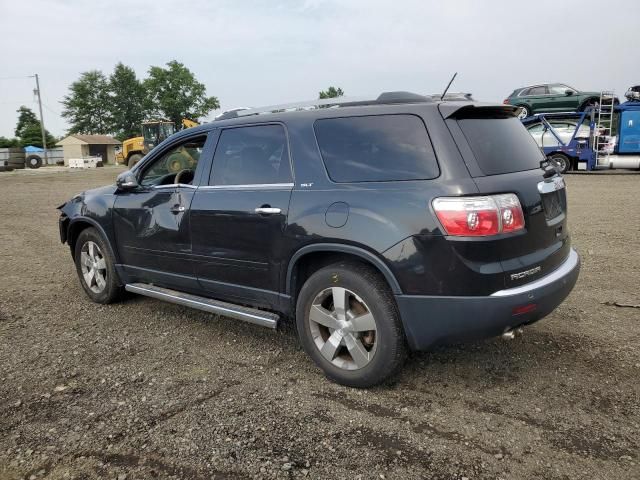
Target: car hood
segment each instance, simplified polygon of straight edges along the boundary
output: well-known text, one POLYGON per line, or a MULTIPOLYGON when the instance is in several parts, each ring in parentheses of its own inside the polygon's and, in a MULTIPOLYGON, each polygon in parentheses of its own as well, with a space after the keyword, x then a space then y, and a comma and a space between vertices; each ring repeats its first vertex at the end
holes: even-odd
POLYGON ((93 197, 97 197, 111 195, 115 194, 117 188, 115 184, 109 185, 95 188, 80 192, 74 195, 67 201, 55 208, 64 211, 64 207, 68 207, 75 203, 81 203, 86 202, 86 200, 93 197))
POLYGON ((115 184, 110 185, 99 187, 82 192, 82 195, 88 196, 101 195, 112 195, 116 192, 117 188, 115 184))

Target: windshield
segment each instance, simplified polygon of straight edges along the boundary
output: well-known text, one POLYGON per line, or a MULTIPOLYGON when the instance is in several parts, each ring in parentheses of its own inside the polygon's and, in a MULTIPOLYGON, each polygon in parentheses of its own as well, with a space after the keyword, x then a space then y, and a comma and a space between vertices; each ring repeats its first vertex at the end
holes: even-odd
POLYGON ((143 127, 143 135, 145 144, 151 144, 155 145, 158 140, 158 124, 144 124, 143 127))

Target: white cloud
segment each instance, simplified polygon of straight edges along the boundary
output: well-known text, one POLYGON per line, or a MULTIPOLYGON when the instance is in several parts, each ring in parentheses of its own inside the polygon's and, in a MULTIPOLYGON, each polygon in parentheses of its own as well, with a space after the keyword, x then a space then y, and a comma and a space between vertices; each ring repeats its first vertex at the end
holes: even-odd
MULTIPOLYGON (((0 0, 4 42, 0 43, 1 77, 40 74, 45 105, 45 123, 54 134, 61 135, 67 127, 62 118, 60 101, 83 70, 100 69, 108 74, 119 60, 132 67, 143 77, 150 65, 161 65, 174 58, 186 64, 226 108, 277 103, 314 98, 319 90, 333 84, 353 95, 376 94, 384 90, 440 91, 455 70, 460 73, 452 89, 472 92, 479 100, 500 101, 518 86, 545 81, 562 81, 583 89, 615 89, 620 96, 629 85, 640 83, 635 62, 640 35, 635 23, 640 4, 619 0, 607 2, 606 12, 622 12, 593 31, 604 6, 594 0, 517 2, 511 1, 353 1, 322 0, 242 1, 113 1, 49 0, 14 1, 0 0)), ((12 136, 16 120, 15 110, 23 103, 33 107, 33 78, 0 80, 0 135, 12 136)))

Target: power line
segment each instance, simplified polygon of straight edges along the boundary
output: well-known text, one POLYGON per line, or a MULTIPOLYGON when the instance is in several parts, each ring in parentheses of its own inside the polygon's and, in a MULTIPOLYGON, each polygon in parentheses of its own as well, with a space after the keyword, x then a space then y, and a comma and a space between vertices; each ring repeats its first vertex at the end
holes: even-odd
POLYGON ((53 113, 59 117, 62 115, 50 107, 45 103, 43 101, 43 106, 52 113, 53 113))
POLYGON ((0 80, 5 80, 18 79, 33 78, 33 76, 8 76, 6 77, 0 77, 0 80))

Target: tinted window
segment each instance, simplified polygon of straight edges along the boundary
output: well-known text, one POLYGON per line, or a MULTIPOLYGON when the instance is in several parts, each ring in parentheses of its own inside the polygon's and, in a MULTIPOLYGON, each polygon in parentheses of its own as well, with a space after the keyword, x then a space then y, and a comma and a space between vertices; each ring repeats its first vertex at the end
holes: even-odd
POLYGON ((505 118, 471 118, 457 120, 472 150, 480 168, 487 175, 502 174, 539 168, 540 162, 544 160, 544 156, 532 137, 517 118, 509 116, 505 118))
POLYGON ((175 183, 175 177, 177 173, 183 170, 188 170, 181 174, 180 183, 191 183, 207 137, 196 137, 168 150, 145 168, 139 181, 141 185, 146 186, 163 185, 175 183))
POLYGON ((211 185, 241 185, 287 183, 292 181, 286 134, 282 125, 262 125, 227 129, 222 131, 214 157, 213 166, 210 182, 211 185))
POLYGON ((539 86, 541 87, 534 87, 530 89, 526 95, 532 96, 539 95, 543 95, 547 94, 547 88, 543 86, 539 86))
POLYGON ((382 115, 316 120, 314 128, 324 163, 331 179, 336 182, 395 181, 403 180, 430 179, 438 176, 439 170, 431 144, 424 124, 420 118, 412 115, 382 115))

